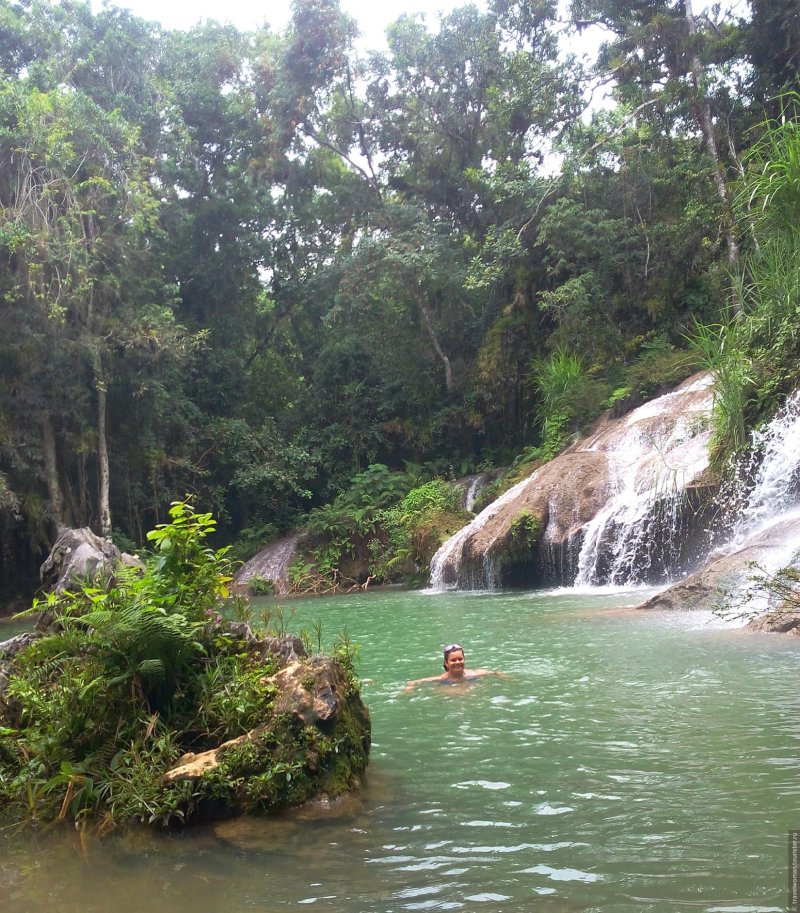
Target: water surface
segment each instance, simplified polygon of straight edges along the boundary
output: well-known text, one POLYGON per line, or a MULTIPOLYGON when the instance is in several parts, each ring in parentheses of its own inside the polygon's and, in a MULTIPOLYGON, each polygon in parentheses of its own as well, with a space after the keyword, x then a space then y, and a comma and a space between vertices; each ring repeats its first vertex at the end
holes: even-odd
POLYGON ((0 845, 0 910, 24 913, 128 913, 228 913, 291 910, 385 913, 420 910, 657 913, 680 910, 731 913, 785 910, 787 898, 787 831, 800 826, 800 705, 797 688, 800 654, 795 641, 720 628, 707 615, 635 613, 625 607, 642 601, 642 594, 428 594, 392 592, 295 603, 294 630, 321 618, 323 647, 344 627, 359 646, 359 668, 373 721, 373 752, 364 793, 331 816, 295 815, 275 821, 241 820, 169 836, 139 832, 82 847, 76 835, 0 845), (407 680, 439 672, 443 643, 463 642, 468 664, 503 671, 507 678, 484 678, 459 687, 428 684, 403 694, 407 680))

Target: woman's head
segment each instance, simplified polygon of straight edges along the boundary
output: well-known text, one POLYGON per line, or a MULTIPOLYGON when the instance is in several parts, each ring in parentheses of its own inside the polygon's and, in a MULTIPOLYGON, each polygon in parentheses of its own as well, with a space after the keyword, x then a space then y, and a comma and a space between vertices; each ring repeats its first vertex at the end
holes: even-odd
POLYGON ((455 643, 445 646, 443 653, 443 667, 446 671, 450 671, 452 662, 454 662, 463 669, 464 661, 464 654, 462 645, 455 643))

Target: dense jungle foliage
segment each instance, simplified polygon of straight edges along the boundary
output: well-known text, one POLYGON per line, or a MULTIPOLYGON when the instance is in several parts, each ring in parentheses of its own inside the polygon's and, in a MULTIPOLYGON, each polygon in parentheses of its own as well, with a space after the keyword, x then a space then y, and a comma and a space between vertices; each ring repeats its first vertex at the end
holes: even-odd
POLYGON ((512 461, 545 459, 602 407, 630 404, 706 363, 728 379, 717 438, 721 454, 741 443, 743 432, 798 376, 798 162, 796 97, 800 67, 800 14, 791 0, 751 0, 741 16, 694 12, 687 0, 571 0, 568 21, 559 21, 555 0, 489 0, 484 12, 468 5, 435 23, 406 15, 390 27, 386 52, 362 53, 354 24, 333 0, 302 0, 286 30, 245 33, 209 21, 187 33, 166 30, 110 5, 94 15, 86 3, 19 0, 0 4, 0 574, 5 598, 28 587, 58 525, 90 525, 125 546, 136 545, 187 491, 220 519, 219 542, 240 541, 244 551, 304 521, 351 536, 372 527, 372 561, 380 574, 423 561, 454 508, 441 488, 400 503, 429 482, 512 461), (370 466, 396 474, 393 498, 366 503, 357 496, 370 466), (594 61, 568 54, 586 29, 602 29, 603 43, 594 61))
MULTIPOLYGON (((333 646, 340 681, 340 713, 323 728, 280 708, 280 689, 271 676, 279 670, 278 656, 264 650, 245 624, 232 622, 221 613, 247 614, 247 606, 225 602, 231 567, 226 548, 215 550, 206 544, 216 522, 184 501, 172 504, 168 521, 147 534, 153 548, 142 567, 117 569, 114 580, 103 586, 78 586, 34 604, 33 611, 45 611, 49 622, 43 633, 2 669, 3 687, 0 697, 0 820, 45 824, 63 821, 104 831, 132 821, 165 825, 228 811, 271 812, 309 799, 322 791, 333 796, 352 788, 367 763, 370 721, 357 695, 359 683, 354 674, 354 647, 342 635, 333 646), (204 752, 247 734, 247 740, 227 748, 218 766, 200 778, 165 781, 164 776, 186 752, 204 752)), ((261 618, 261 628, 284 635, 283 618, 261 618)), ((320 629, 315 645, 306 631, 301 655, 319 647, 320 629)), ((313 658, 300 669, 315 684, 313 658)))

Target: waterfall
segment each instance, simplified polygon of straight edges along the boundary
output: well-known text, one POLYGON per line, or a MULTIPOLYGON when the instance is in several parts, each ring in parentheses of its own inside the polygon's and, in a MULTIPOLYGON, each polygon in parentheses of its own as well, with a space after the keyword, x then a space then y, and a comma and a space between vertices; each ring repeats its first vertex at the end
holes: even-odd
POLYGON ((693 545, 688 534, 694 521, 688 488, 707 468, 713 394, 711 375, 702 375, 672 392, 652 400, 617 421, 601 423, 594 435, 576 444, 498 498, 442 546, 431 561, 431 589, 496 587, 511 579, 520 580, 529 574, 534 582, 618 585, 657 582, 687 572, 693 545), (527 510, 545 523, 540 541, 526 564, 501 566, 514 519, 527 510))
POLYGON ((708 466, 709 420, 712 403, 711 378, 705 377, 688 388, 660 397, 629 413, 624 423, 609 439, 593 445, 606 450, 611 480, 610 495, 605 505, 585 527, 578 562, 576 585, 612 584, 621 585, 667 580, 681 571, 687 486, 701 475, 708 466), (675 414, 676 399, 682 393, 701 393, 705 395, 685 401, 683 411, 675 414))
POLYGON ((800 390, 797 390, 767 426, 753 433, 747 462, 739 476, 753 479, 751 488, 743 487, 740 494, 740 512, 735 522, 728 550, 740 547, 744 542, 800 509, 800 390))
MULTIPOLYGON (((459 581, 459 567, 465 545, 475 532, 483 528, 485 524, 497 514, 504 505, 512 501, 521 492, 537 474, 538 469, 533 475, 518 483, 486 507, 468 524, 447 540, 432 557, 430 569, 430 589, 439 591, 456 588, 463 583, 459 581)), ((472 573, 472 588, 493 588, 498 584, 497 575, 489 556, 485 553, 481 570, 472 573)))
POLYGON ((483 486, 485 479, 485 474, 479 474, 470 479, 466 493, 464 507, 468 512, 472 512, 475 504, 478 492, 483 486))

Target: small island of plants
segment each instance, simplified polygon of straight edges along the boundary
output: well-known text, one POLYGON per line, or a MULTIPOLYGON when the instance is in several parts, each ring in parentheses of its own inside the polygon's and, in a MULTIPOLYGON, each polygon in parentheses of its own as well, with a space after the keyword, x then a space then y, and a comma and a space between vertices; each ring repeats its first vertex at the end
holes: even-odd
POLYGON ((330 656, 310 655, 308 638, 255 636, 247 622, 226 620, 231 563, 226 549, 214 550, 205 542, 216 522, 186 502, 174 502, 169 521, 147 534, 154 551, 138 567, 117 567, 112 580, 74 586, 35 602, 31 612, 42 613, 38 633, 23 635, 0 647, 0 818, 42 825, 63 820, 104 832, 133 821, 164 825, 241 812, 273 812, 321 796, 334 797, 355 788, 366 767, 370 741, 370 717, 361 699, 353 664, 353 647, 343 638, 330 656))

